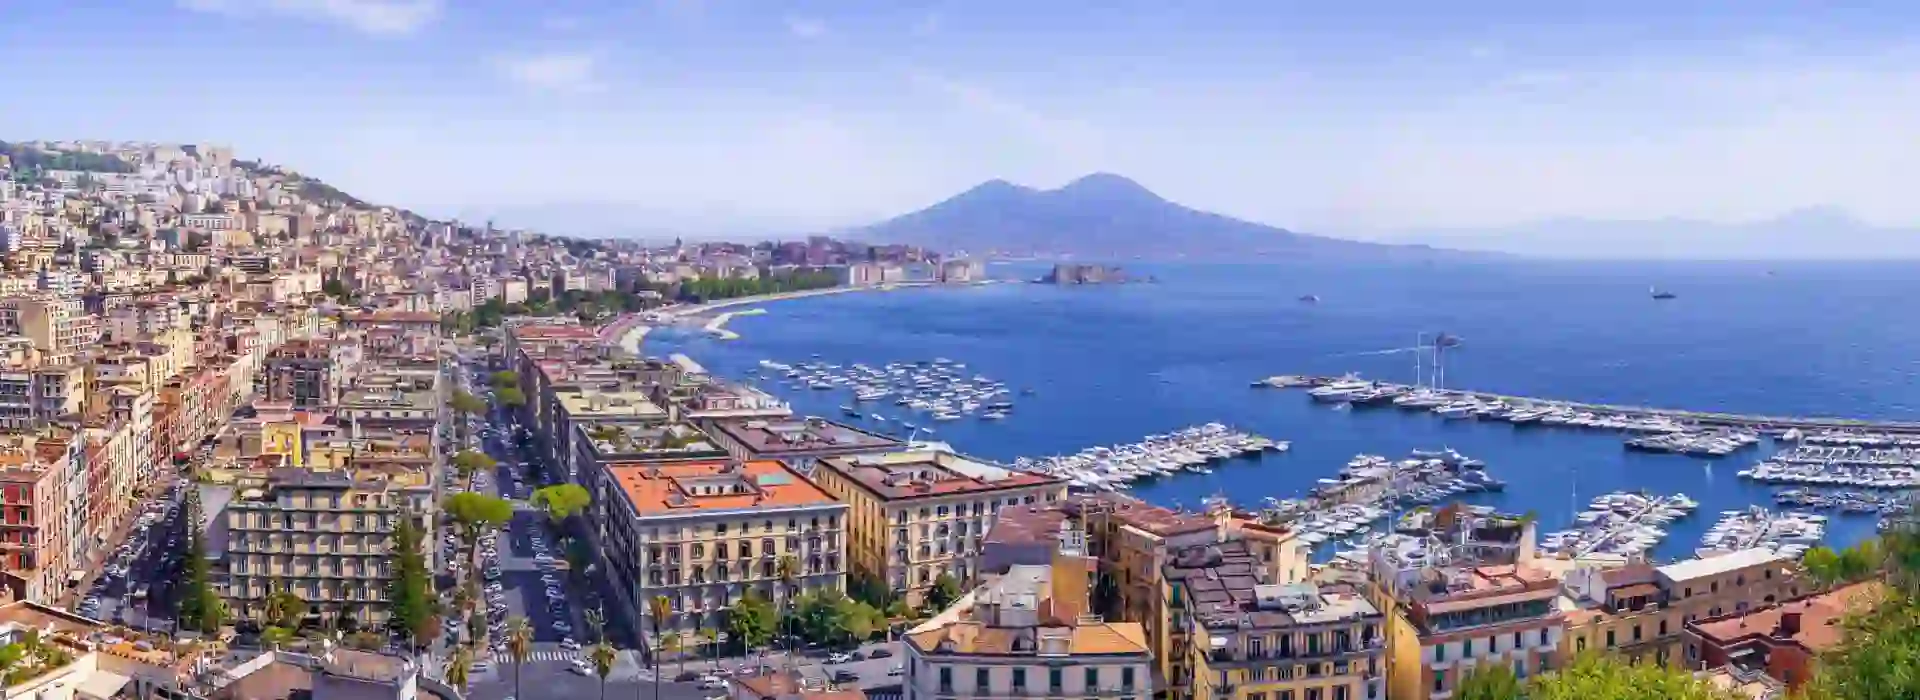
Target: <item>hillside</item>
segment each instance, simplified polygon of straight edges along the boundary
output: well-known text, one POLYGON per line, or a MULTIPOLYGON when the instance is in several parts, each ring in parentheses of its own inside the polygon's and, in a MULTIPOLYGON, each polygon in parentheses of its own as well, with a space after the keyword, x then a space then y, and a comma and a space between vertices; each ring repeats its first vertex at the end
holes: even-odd
POLYGON ((847 231, 847 235, 870 242, 911 244, 942 250, 1009 255, 1068 255, 1091 258, 1218 258, 1257 255, 1369 257, 1428 250, 1425 246, 1387 246, 1304 234, 1189 208, 1165 199, 1125 177, 1102 173, 1085 176, 1055 190, 1041 190, 998 180, 989 181, 929 207, 876 224, 847 231))

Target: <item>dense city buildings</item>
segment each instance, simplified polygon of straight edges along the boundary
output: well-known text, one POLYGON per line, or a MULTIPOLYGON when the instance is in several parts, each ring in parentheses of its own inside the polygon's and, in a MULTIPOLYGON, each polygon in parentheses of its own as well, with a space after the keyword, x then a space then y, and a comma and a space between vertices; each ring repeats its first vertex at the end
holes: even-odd
POLYGON ((1684 643, 1687 668, 1705 669, 1728 668, 1736 671, 1735 677, 1750 679, 1757 675, 1776 681, 1792 690, 1799 690, 1813 675, 1820 655, 1836 647, 1844 637, 1846 620, 1880 601, 1888 592, 1880 581, 1862 581, 1804 598, 1754 609, 1686 621, 1684 643))

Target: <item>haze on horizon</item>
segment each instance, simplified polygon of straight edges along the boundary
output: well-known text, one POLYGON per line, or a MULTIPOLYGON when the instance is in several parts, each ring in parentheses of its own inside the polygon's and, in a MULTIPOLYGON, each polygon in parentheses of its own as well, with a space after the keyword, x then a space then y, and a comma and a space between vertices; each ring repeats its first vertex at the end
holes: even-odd
POLYGON ((10 109, 0 110, 0 139, 96 138, 216 143, 315 175, 362 197, 426 212, 585 234, 771 235, 862 224, 923 207, 992 178, 1051 188, 1093 171, 1119 172, 1177 203, 1289 229, 1356 238, 1446 240, 1447 233, 1568 219, 1757 222, 1815 206, 1895 230, 1920 226, 1920 199, 1908 194, 1920 152, 1910 124, 1920 105, 1920 54, 1913 40, 1920 5, 1878 3, 1819 9, 1781 0, 1702 2, 1628 0, 1589 7, 1512 1, 1299 3, 881 2, 799 3, 778 11, 744 0, 580 0, 535 4, 490 0, 155 0, 126 7, 12 3, 0 34, 10 109))

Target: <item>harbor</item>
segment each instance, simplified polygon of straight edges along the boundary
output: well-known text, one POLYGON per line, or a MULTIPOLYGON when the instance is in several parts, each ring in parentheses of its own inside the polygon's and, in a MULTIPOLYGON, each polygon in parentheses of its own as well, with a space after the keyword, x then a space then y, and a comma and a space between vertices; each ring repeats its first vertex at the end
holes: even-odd
POLYGON ((764 359, 747 374, 797 390, 849 393, 852 402, 839 407, 843 417, 894 425, 909 431, 932 433, 938 431, 930 425, 918 425, 904 417, 887 415, 887 406, 925 416, 926 421, 941 422, 973 417, 986 421, 998 421, 1010 417, 1015 406, 1014 391, 1005 384, 981 374, 968 374, 966 364, 944 358, 888 363, 876 366, 856 362, 846 366, 815 359, 791 364, 764 359))
POLYGON ((1903 444, 1920 446, 1920 422, 1818 417, 1769 416, 1589 403, 1454 389, 1437 389, 1421 386, 1361 380, 1353 376, 1276 375, 1253 383, 1261 388, 1304 388, 1320 403, 1346 403, 1356 406, 1388 404, 1408 408, 1432 408, 1473 401, 1476 409, 1457 404, 1442 416, 1463 412, 1473 417, 1502 419, 1516 424, 1581 425, 1575 417, 1601 427, 1648 432, 1670 432, 1722 428, 1746 429, 1772 435, 1784 435, 1791 430, 1801 431, 1803 442, 1808 431, 1819 431, 1823 440, 1840 440, 1847 435, 1856 435, 1861 444, 1903 444), (1433 399, 1445 399, 1447 404, 1421 405, 1433 399), (1400 399, 1415 396, 1410 402, 1400 399))
POLYGON ((1796 558, 1812 547, 1822 543, 1826 530, 1827 516, 1796 510, 1776 511, 1760 506, 1751 506, 1745 509, 1723 511, 1720 520, 1703 535, 1695 555, 1712 556, 1758 547, 1768 548, 1784 556, 1796 558))
POLYGON ((1066 479, 1070 487, 1082 491, 1109 491, 1124 490, 1137 481, 1181 473, 1212 474, 1214 465, 1238 458, 1256 456, 1269 452, 1285 452, 1291 444, 1235 430, 1217 422, 1161 434, 1151 435, 1137 442, 1107 446, 1090 447, 1070 455, 1035 458, 1015 458, 1010 466, 1019 470, 1053 475, 1066 479))
POLYGON ((1593 498, 1588 509, 1576 514, 1574 528, 1541 534, 1539 548, 1544 555, 1568 558, 1588 558, 1598 555, 1609 555, 1625 560, 1642 558, 1669 536, 1664 527, 1692 513, 1699 504, 1683 494, 1662 496, 1616 491, 1593 498))

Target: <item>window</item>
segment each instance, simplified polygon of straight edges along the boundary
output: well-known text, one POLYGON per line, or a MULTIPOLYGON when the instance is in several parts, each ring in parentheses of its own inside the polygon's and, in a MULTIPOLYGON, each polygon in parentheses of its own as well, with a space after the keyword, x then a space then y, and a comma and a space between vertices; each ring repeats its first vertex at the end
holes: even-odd
POLYGON ((1094 667, 1085 668, 1084 675, 1084 680, 1085 692, 1088 694, 1095 694, 1099 686, 1098 678, 1099 674, 1098 669, 1094 667))
POLYGON ((1434 659, 1436 663, 1446 661, 1446 645, 1443 643, 1434 647, 1434 659))
POLYGON ((1026 669, 1022 668, 1016 668, 1012 670, 1012 687, 1014 691, 1018 692, 1026 690, 1026 669))
POLYGON ((1606 633, 1606 645, 1608 648, 1612 648, 1616 646, 1615 630, 1608 630, 1606 633))
POLYGON ((1057 667, 1049 669, 1049 686, 1050 692, 1056 695, 1061 694, 1064 684, 1063 675, 1063 669, 1057 667))
POLYGON ((941 666, 938 672, 938 685, 941 693, 952 693, 952 671, 951 667, 941 666))
POLYGON ((1433 688, 1435 693, 1444 692, 1445 688, 1445 676, 1444 671, 1436 671, 1434 674, 1434 679, 1433 688))
POLYGON ((1135 669, 1132 667, 1126 667, 1122 669, 1121 683, 1124 692, 1131 692, 1135 685, 1135 669))
POLYGON ((976 672, 975 684, 976 688, 975 693, 978 694, 983 692, 990 687, 990 677, 989 670, 984 668, 978 668, 976 672))
POLYGON ((1658 634, 1663 637, 1668 634, 1668 622, 1665 618, 1659 621, 1658 634))
POLYGON ((1586 637, 1582 636, 1580 637, 1576 637, 1576 652, 1585 651, 1587 644, 1586 637))
POLYGON ((1524 647, 1523 634, 1522 632, 1515 632, 1513 635, 1513 649, 1519 649, 1524 647))
POLYGON ((1474 640, 1470 639, 1467 639, 1462 641, 1462 657, 1466 658, 1474 656, 1474 640))

